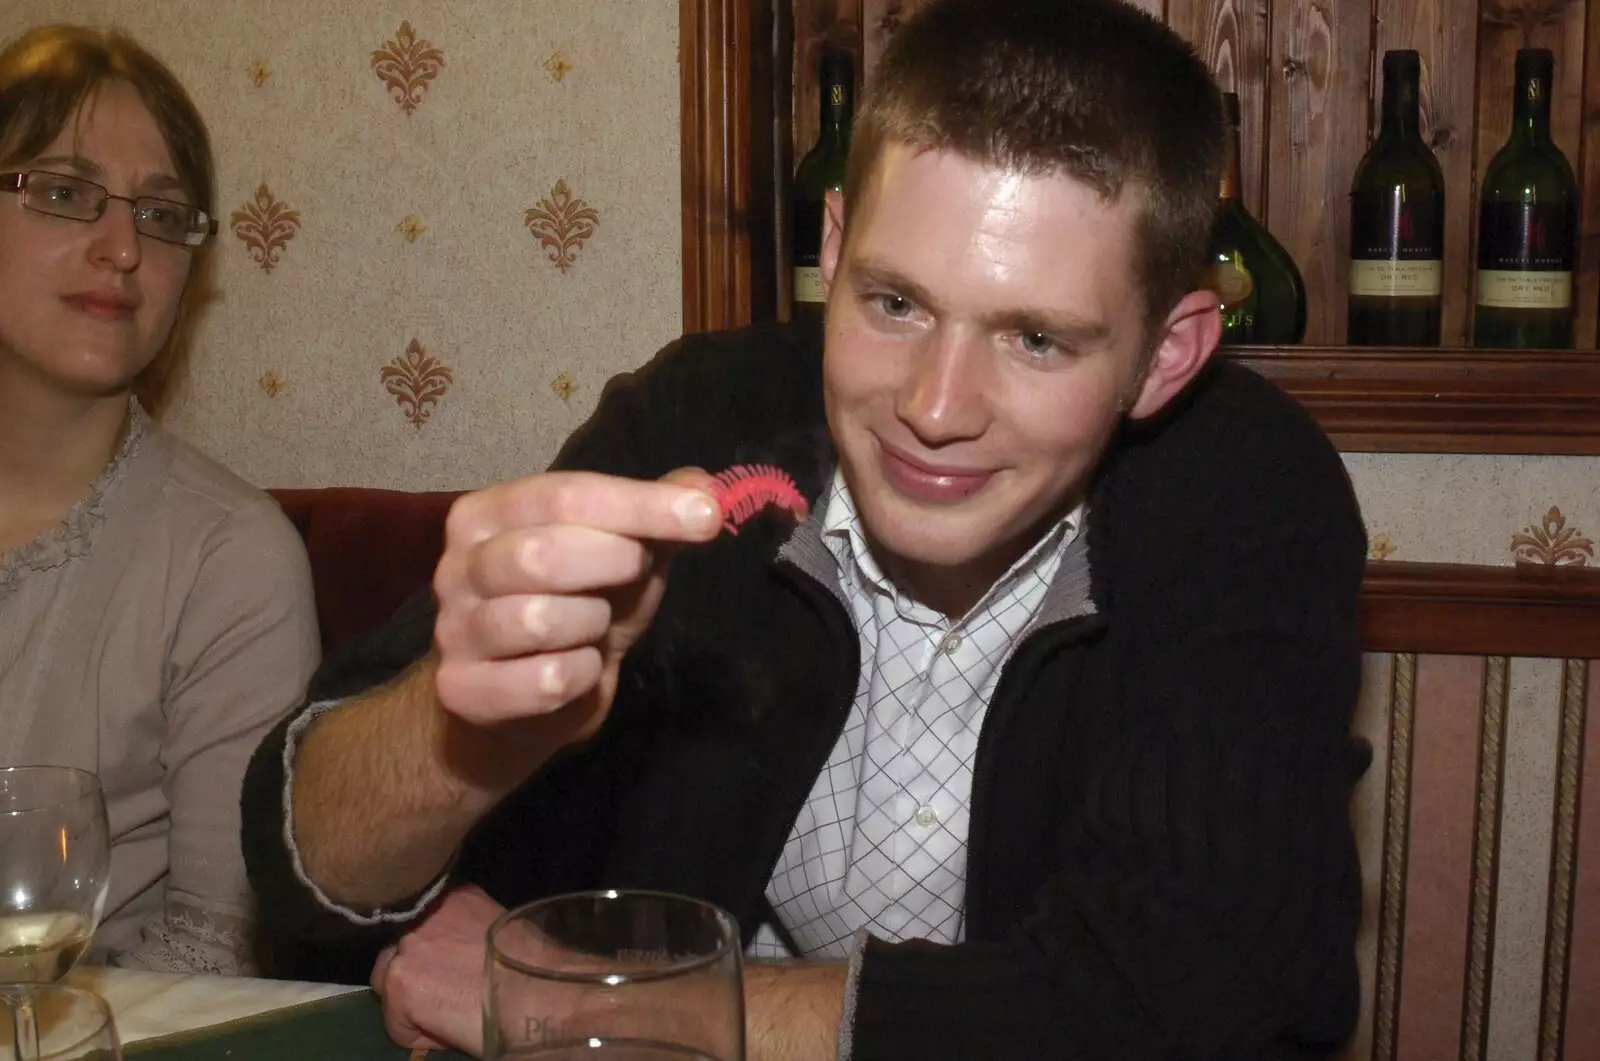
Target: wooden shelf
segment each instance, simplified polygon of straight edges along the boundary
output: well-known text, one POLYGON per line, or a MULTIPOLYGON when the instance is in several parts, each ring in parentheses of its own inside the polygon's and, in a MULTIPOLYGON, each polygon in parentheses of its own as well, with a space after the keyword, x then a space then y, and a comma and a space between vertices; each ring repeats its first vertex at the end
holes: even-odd
POLYGON ((1307 407, 1343 452, 1363 452, 1600 455, 1600 352, 1320 347, 1230 347, 1223 354, 1273 380, 1307 407))

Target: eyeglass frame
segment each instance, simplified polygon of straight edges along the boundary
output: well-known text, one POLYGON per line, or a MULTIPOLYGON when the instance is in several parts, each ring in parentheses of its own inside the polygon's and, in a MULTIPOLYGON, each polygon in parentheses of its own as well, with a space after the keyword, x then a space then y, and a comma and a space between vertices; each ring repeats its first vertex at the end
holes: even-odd
POLYGON ((44 216, 87 224, 91 224, 103 218, 111 200, 126 202, 132 207, 136 233, 166 244, 192 250, 204 245, 218 233, 218 221, 207 212, 191 204, 151 195, 131 197, 114 194, 98 183, 83 177, 41 169, 24 171, 11 171, 0 173, 0 191, 19 194, 26 209, 44 216), (29 181, 35 174, 74 182, 98 190, 100 197, 94 217, 76 217, 42 209, 30 201, 27 191, 29 181), (139 223, 140 202, 159 204, 188 211, 197 216, 202 228, 188 230, 189 240, 172 240, 141 229, 139 223))

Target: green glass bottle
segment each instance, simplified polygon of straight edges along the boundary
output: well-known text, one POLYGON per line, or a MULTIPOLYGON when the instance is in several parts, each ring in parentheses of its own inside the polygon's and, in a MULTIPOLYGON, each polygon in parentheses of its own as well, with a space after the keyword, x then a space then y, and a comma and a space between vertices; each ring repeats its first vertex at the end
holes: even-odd
POLYGON ((1420 135, 1420 57, 1417 51, 1388 51, 1383 60, 1383 101, 1380 131, 1357 167, 1351 194, 1351 272, 1347 320, 1350 345, 1436 346, 1440 343, 1445 205, 1445 185, 1439 162, 1420 135))
POLYGON ((853 121, 854 65, 850 52, 827 49, 821 58, 821 126, 818 140, 798 164, 791 197, 791 263, 793 279, 793 317, 798 318, 809 316, 821 317, 826 299, 821 278, 820 257, 824 203, 827 192, 843 188, 853 121))
POLYGON ((1222 302, 1223 344, 1292 344, 1301 342, 1306 328, 1306 301, 1303 280, 1290 255, 1262 224, 1250 215, 1243 204, 1240 165, 1240 104, 1237 94, 1228 93, 1224 99, 1230 130, 1228 153, 1220 191, 1218 210, 1208 245, 1208 263, 1201 281, 1203 287, 1216 292, 1222 302))
POLYGON ((1577 228, 1577 190, 1571 165, 1550 137, 1550 115, 1554 60, 1548 49, 1521 49, 1516 55, 1516 92, 1513 126, 1507 142, 1494 156, 1482 177, 1474 345, 1489 348, 1571 348, 1574 341, 1573 266, 1577 228))

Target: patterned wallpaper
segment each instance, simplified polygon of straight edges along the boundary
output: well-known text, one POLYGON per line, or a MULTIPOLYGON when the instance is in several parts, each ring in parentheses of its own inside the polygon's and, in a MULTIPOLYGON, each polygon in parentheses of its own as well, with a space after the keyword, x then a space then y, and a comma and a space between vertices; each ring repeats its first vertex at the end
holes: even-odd
POLYGON ((1600 537, 1600 459, 1583 457, 1403 454, 1346 454, 1344 460, 1356 487, 1369 535, 1369 556, 1374 559, 1498 565, 1531 564, 1596 567, 1596 544, 1600 537))
POLYGON ((0 0, 0 22, 8 36, 40 21, 77 21, 123 28, 155 50, 184 79, 212 130, 219 168, 220 298, 203 325, 192 379, 171 425, 246 477, 266 486, 368 485, 412 489, 460 488, 538 470, 591 410, 606 379, 645 360, 681 330, 677 4, 662 0, 452 0, 219 3, 191 0, 0 0))

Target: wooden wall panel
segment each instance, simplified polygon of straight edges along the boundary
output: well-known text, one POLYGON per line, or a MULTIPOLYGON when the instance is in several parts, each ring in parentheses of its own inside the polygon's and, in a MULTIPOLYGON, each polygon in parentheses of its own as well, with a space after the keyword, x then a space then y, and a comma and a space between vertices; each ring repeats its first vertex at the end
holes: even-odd
POLYGON ((1266 122, 1269 86, 1275 82, 1266 76, 1269 51, 1270 0, 1168 0, 1166 17, 1170 26, 1193 43, 1214 74, 1223 91, 1237 92, 1241 99, 1241 164, 1245 205, 1256 218, 1265 219, 1261 208, 1265 195, 1266 122))
POLYGON ((1294 257, 1306 284, 1308 306, 1307 343, 1344 342, 1349 240, 1349 187, 1355 164, 1366 148, 1372 15, 1372 0, 1273 0, 1271 27, 1271 65, 1267 79, 1270 104, 1268 128, 1269 156, 1274 162, 1267 175, 1265 222, 1294 257))
POLYGON ((1578 328, 1577 341, 1579 348, 1588 348, 1597 343, 1600 319, 1600 0, 1590 0, 1585 33, 1585 78, 1580 130, 1582 141, 1579 157, 1572 159, 1578 170, 1580 186, 1580 225, 1581 229, 1578 328))
POLYGON ((1446 246, 1442 340, 1443 346, 1464 346, 1468 337, 1471 276, 1470 257, 1476 212, 1473 188, 1475 99, 1478 0, 1377 0, 1372 65, 1373 130, 1381 104, 1381 66, 1384 51, 1414 49, 1422 55, 1422 132, 1438 158, 1445 177, 1447 193, 1446 246))

